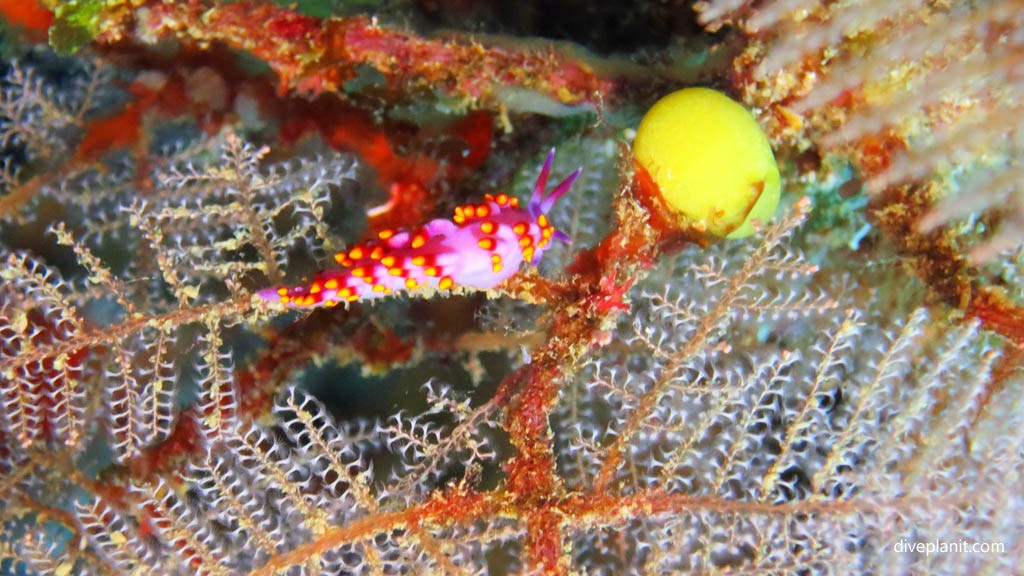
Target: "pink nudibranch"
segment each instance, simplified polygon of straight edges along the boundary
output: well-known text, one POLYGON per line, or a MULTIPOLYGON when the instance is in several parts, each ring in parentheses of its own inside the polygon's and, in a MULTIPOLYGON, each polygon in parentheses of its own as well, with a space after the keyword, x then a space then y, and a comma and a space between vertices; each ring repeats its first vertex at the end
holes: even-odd
POLYGON ((452 220, 435 219, 415 230, 382 230, 377 239, 359 244, 335 255, 335 259, 343 268, 318 272, 310 284, 292 287, 269 288, 258 292, 263 299, 299 308, 336 305, 340 303, 381 297, 400 290, 412 290, 428 286, 445 291, 459 285, 481 289, 492 288, 516 273, 522 262, 537 262, 553 238, 568 242, 569 238, 552 226, 546 216, 557 200, 567 192, 582 169, 578 169, 546 195, 545 190, 555 150, 552 149, 539 175, 526 211, 520 210, 518 199, 503 193, 495 195, 487 194, 483 203, 456 207, 452 220))

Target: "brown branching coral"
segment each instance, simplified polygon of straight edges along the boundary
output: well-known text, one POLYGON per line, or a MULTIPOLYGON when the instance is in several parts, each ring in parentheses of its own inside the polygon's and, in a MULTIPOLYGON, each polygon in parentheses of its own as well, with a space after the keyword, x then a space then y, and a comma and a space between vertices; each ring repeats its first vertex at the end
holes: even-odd
MULTIPOLYGON (((301 313, 273 310, 254 293, 278 282, 298 282, 331 265, 329 255, 374 230, 369 218, 388 184, 410 171, 441 183, 428 197, 387 190, 395 218, 464 203, 471 193, 456 186, 470 165, 483 183, 517 172, 530 175, 497 192, 522 193, 532 184, 535 157, 550 144, 549 118, 523 120, 525 136, 492 138, 491 115, 432 125, 423 132, 465 152, 423 153, 406 123, 369 121, 351 102, 260 100, 280 131, 225 117, 192 131, 198 110, 176 101, 176 79, 198 71, 160 71, 159 58, 124 73, 133 96, 111 100, 103 118, 131 119, 129 130, 100 137, 88 118, 78 131, 29 132, 51 155, 40 163, 20 162, 33 186, 3 219, 0 303, 0 569, 63 574, 348 574, 975 573, 1016 571, 1020 558, 1024 447, 1020 334, 1012 302, 998 309, 949 232, 915 229, 934 198, 933 181, 886 186, 872 216, 905 253, 916 256, 933 294, 971 293, 964 316, 908 290, 909 278, 868 260, 856 278, 847 275, 851 253, 826 244, 803 223, 816 215, 809 199, 797 198, 748 240, 712 243, 675 228, 654 184, 607 125, 565 119, 560 153, 586 165, 576 193, 549 217, 576 240, 493 289, 386 299, 301 313), (903 553, 899 547, 936 541, 986 545, 990 554, 903 553), (314 120, 348 118, 354 126, 302 128, 298 141, 282 110, 314 120), (325 153, 333 133, 357 155, 325 153)), ((302 31, 311 18, 263 3, 152 5, 139 21, 178 11, 196 21, 167 35, 224 40, 264 58, 294 87, 312 72, 294 35, 275 48, 248 22, 218 22, 238 6, 267 17, 275 30, 302 31)), ((830 102, 808 109, 804 146, 839 108, 830 102)), ((455 49, 384 28, 379 33, 394 46, 455 49)), ((422 86, 406 68, 390 88, 415 101, 422 86)), ((786 19, 770 10, 754 13, 755 28, 766 31, 786 19)), ((844 144, 838 147, 866 167, 881 153, 844 144)), ((763 107, 767 126, 788 117, 781 99, 763 107)), ((529 63, 541 86, 565 70, 529 63)), ((230 69, 204 59, 201 76, 209 79, 230 69)), ((116 1, 109 29, 129 34, 116 1)), ((837 36, 823 26, 819 49, 837 36)), ((502 83, 481 74, 486 91, 502 83)), ((766 79, 737 76, 749 88, 766 79)))
MULTIPOLYGON (((734 62, 739 88, 749 102, 759 108, 776 141, 821 155, 842 154, 854 161, 866 192, 873 197, 871 213, 943 300, 967 310, 995 308, 1018 319, 1022 313, 987 284, 971 280, 972 268, 1020 244, 1024 206, 1017 190, 1020 153, 1014 134, 1019 125, 1019 63, 1024 45, 1018 32, 1023 10, 1017 2, 952 3, 908 3, 844 2, 829 4, 778 1, 753 7, 750 3, 701 2, 701 21, 714 29, 730 23, 741 27, 753 41, 734 62)), ((974 316, 990 322, 992 312, 974 316)), ((1002 331, 1016 339, 1014 330, 1002 331)))
POLYGON ((273 67, 279 76, 282 88, 318 93, 324 91, 340 92, 344 82, 354 77, 358 66, 370 66, 383 74, 399 93, 434 88, 489 107, 499 105, 495 95, 503 87, 534 90, 562 104, 595 103, 595 93, 610 91, 612 83, 600 78, 586 65, 550 50, 508 50, 498 47, 487 47, 472 41, 445 41, 420 38, 413 34, 383 27, 373 19, 365 17, 318 19, 261 2, 239 2, 224 4, 202 1, 181 3, 147 2, 122 21, 111 19, 111 26, 98 35, 97 40, 115 42, 121 40, 130 28, 144 40, 154 41, 168 35, 195 42, 206 43, 220 41, 254 53, 273 67))

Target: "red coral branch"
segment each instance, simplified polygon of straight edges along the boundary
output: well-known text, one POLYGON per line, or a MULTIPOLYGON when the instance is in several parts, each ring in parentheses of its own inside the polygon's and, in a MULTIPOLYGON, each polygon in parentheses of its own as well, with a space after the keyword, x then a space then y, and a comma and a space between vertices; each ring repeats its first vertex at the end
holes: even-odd
POLYGON ((436 492, 432 498, 422 504, 395 512, 383 512, 340 526, 329 529, 325 534, 314 541, 274 557, 258 569, 250 572, 249 576, 270 576, 292 566, 303 565, 308 558, 316 557, 347 543, 362 541, 382 533, 388 533, 401 526, 418 525, 431 525, 444 526, 473 520, 493 514, 501 502, 491 494, 481 494, 463 487, 456 487, 448 490, 436 492))
POLYGON ((485 47, 476 43, 446 42, 422 39, 410 34, 381 28, 365 16, 352 19, 330 20, 326 26, 328 48, 327 63, 350 61, 357 64, 368 64, 385 74, 395 86, 429 87, 488 103, 493 100, 496 86, 514 86, 534 90, 565 104, 595 103, 594 92, 610 92, 612 83, 600 79, 585 65, 553 53, 485 47))
POLYGON ((652 265, 665 245, 671 243, 677 236, 673 229, 649 225, 647 209, 640 200, 647 191, 641 177, 632 179, 626 193, 616 200, 617 227, 594 248, 582 251, 566 271, 571 278, 563 283, 547 286, 542 296, 554 311, 549 327, 547 342, 534 353, 531 363, 504 379, 497 394, 497 403, 506 406, 504 426, 519 453, 504 465, 508 477, 506 488, 512 500, 519 508, 527 529, 526 556, 532 567, 544 574, 566 574, 569 560, 563 552, 564 544, 562 530, 567 515, 552 504, 564 497, 564 486, 556 471, 553 440, 548 418, 555 405, 565 373, 572 369, 572 359, 580 357, 592 347, 607 343, 601 329, 628 307, 622 297, 641 272, 652 265), (624 283, 616 282, 616 278, 628 278, 624 283))
MULTIPOLYGON (((139 34, 144 39, 154 39, 172 35, 203 43, 221 41, 233 47, 248 51, 266 62, 280 77, 281 88, 294 87, 307 63, 317 60, 322 49, 323 37, 320 20, 266 3, 247 1, 221 5, 197 0, 184 2, 148 2, 146 16, 141 18, 139 34)), ((123 27, 127 22, 111 22, 115 26, 96 37, 100 42, 132 36, 123 27)))
POLYGON ((975 277, 965 256, 961 254, 952 231, 942 230, 925 233, 919 232, 915 224, 931 205, 936 193, 934 183, 895 186, 873 201, 868 210, 869 217, 892 239, 936 297, 948 305, 963 310, 966 318, 976 318, 981 321, 982 327, 1002 335, 1019 347, 1024 347, 1024 309, 1004 297, 996 287, 987 286, 975 277))
POLYGON ((136 28, 129 22, 112 20, 96 39, 102 43, 130 37, 137 31, 139 37, 149 40, 170 36, 202 43, 217 41, 250 52, 266 62, 279 76, 281 90, 317 93, 322 91, 341 92, 343 83, 353 76, 358 65, 369 65, 382 73, 391 87, 402 92, 412 89, 435 89, 490 108, 497 105, 496 91, 502 87, 517 87, 537 92, 564 104, 596 103, 597 93, 610 94, 614 87, 613 83, 596 75, 586 64, 552 50, 542 51, 525 49, 515 50, 483 46, 473 41, 424 39, 413 34, 382 27, 366 16, 319 19, 268 3, 249 1, 222 4, 199 0, 185 2, 148 2, 136 28))
POLYGON ((1000 334, 1012 341, 1018 349, 1024 350, 1024 310, 1007 299, 998 289, 990 287, 979 287, 975 291, 966 310, 967 316, 981 321, 983 326, 1000 334))

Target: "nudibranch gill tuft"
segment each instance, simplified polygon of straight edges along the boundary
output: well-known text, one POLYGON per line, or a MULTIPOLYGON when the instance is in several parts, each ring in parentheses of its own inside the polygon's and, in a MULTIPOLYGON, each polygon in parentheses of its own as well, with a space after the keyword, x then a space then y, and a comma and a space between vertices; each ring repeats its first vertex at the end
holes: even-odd
POLYGON ((583 169, 578 169, 546 194, 546 184, 555 152, 552 148, 538 177, 526 211, 520 208, 518 199, 504 193, 485 195, 484 202, 456 207, 452 219, 435 219, 414 230, 381 230, 377 239, 356 245, 335 255, 335 260, 343 268, 318 272, 310 284, 292 287, 269 288, 258 292, 263 299, 298 308, 308 308, 382 297, 400 290, 415 290, 426 286, 446 290, 461 285, 481 289, 494 287, 517 272, 522 262, 536 263, 554 238, 568 243, 568 237, 553 227, 546 214, 567 191, 583 169))

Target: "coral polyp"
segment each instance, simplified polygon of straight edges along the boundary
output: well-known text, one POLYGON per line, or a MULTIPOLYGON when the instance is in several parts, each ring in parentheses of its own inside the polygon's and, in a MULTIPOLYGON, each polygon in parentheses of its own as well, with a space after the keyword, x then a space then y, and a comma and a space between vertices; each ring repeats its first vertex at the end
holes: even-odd
POLYGON ((546 214, 570 188, 582 169, 578 169, 546 194, 546 185, 555 152, 552 148, 537 180, 526 211, 520 208, 518 199, 504 193, 485 195, 483 203, 456 206, 452 219, 435 219, 414 230, 381 230, 377 239, 362 243, 335 254, 335 260, 343 269, 320 271, 309 285, 265 289, 259 292, 262 298, 294 307, 307 308, 382 297, 398 291, 429 287, 442 290, 463 286, 480 289, 492 288, 516 273, 523 262, 536 263, 554 238, 568 242, 568 237, 553 227, 546 214))
POLYGON ((647 112, 638 129, 634 144, 635 157, 657 183, 663 200, 685 220, 683 224, 714 236, 736 238, 748 236, 755 231, 754 222, 768 220, 775 211, 780 195, 780 176, 768 139, 756 121, 743 107, 720 92, 704 88, 687 88, 665 96, 647 112))

